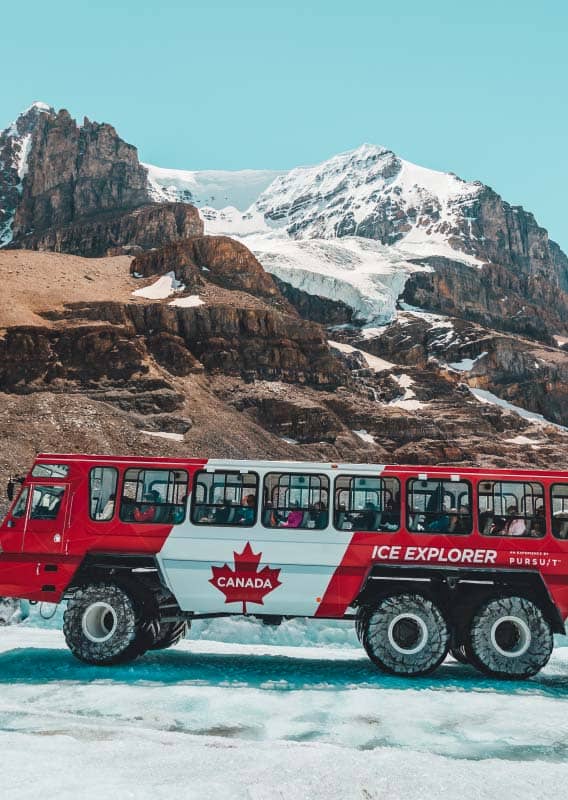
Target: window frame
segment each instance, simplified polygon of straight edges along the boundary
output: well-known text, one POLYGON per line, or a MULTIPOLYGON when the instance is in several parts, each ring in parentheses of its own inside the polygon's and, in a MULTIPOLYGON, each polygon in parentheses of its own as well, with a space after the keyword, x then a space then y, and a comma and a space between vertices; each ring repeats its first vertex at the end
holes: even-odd
MULTIPOLYGON (((449 477, 441 477, 435 476, 424 479, 415 476, 407 478, 405 486, 405 519, 406 529, 411 535, 450 536, 456 536, 462 538, 471 536, 475 533, 474 518, 474 486, 472 481, 466 478, 460 476, 460 480, 453 480, 449 477), (419 531, 413 530, 410 526, 410 498, 413 493, 410 488, 411 481, 422 482, 431 482, 460 484, 464 484, 468 487, 470 528, 469 532, 457 533, 454 531, 419 531)), ((444 512, 422 512, 418 511, 413 513, 442 513, 444 512)), ((442 496, 442 503, 445 494, 445 490, 442 496)))
POLYGON ((55 484, 34 483, 30 485, 30 497, 26 509, 28 522, 54 522, 58 519, 68 488, 68 484, 63 484, 59 483, 55 484), (61 490, 61 494, 57 498, 59 501, 55 516, 34 516, 34 496, 35 492, 41 492, 42 501, 45 494, 44 489, 51 490, 61 490))
MULTIPOLYGON (((398 485, 399 500, 398 511, 399 522, 396 530, 370 530, 361 532, 372 534, 378 533, 383 534, 394 534, 400 531, 402 526, 402 485, 401 480, 398 476, 370 475, 363 475, 349 474, 348 473, 336 475, 333 484, 333 528, 338 531, 344 533, 359 529, 355 528, 349 529, 339 528, 336 523, 337 511, 336 507, 337 493, 337 483, 341 478, 377 480, 381 482, 388 480, 394 480, 398 485)), ((351 488, 338 490, 341 491, 348 491, 351 495, 351 488)), ((379 493, 382 491, 384 497, 384 489, 379 489, 379 493)), ((356 513, 354 512, 345 512, 348 513, 356 513)))
MULTIPOLYGON (((260 517, 262 527, 268 530, 295 530, 322 531, 327 530, 330 526, 330 493, 333 487, 333 483, 332 476, 324 472, 309 472, 278 471, 274 470, 264 474, 262 485, 262 509, 260 517), (323 489, 327 494, 327 520, 325 525, 320 528, 313 527, 313 528, 301 525, 296 528, 290 528, 279 526, 272 526, 265 524, 264 519, 266 510, 278 510, 278 508, 266 509, 265 505, 268 494, 267 480, 271 475, 276 475, 280 477, 286 477, 303 476, 325 478, 327 482, 327 488, 323 489)), ((282 506, 284 510, 292 510, 291 506, 282 506)), ((312 490, 309 482, 307 489, 308 493, 312 490)), ((279 489, 278 483, 273 489, 279 489)), ((302 509, 303 513, 310 509, 302 509)), ((320 486, 320 492, 323 491, 320 486)), ((287 490, 290 490, 290 485, 287 490)))
MULTIPOLYGON (((242 472, 237 469, 222 469, 208 470, 205 468, 195 472, 192 477, 192 483, 191 498, 189 518, 192 525, 208 528, 217 527, 237 528, 238 529, 254 527, 258 523, 260 488, 261 483, 259 473, 253 470, 249 470, 242 472), (196 502, 198 480, 198 476, 203 475, 214 475, 218 473, 237 475, 251 475, 256 479, 255 494, 256 500, 254 518, 251 523, 223 522, 200 522, 194 520, 194 511, 197 506, 204 506, 210 508, 224 508, 231 507, 224 504, 219 504, 207 502, 196 502)), ((225 481, 224 492, 224 496, 226 500, 227 485, 225 481)), ((209 488, 214 489, 214 484, 209 488)), ((252 490, 253 486, 248 488, 252 490)), ((241 504, 241 508, 245 507, 241 504)))
MULTIPOLYGON (((554 539, 558 541, 568 541, 568 534, 566 537, 560 536, 554 532, 554 524, 555 520, 554 511, 554 489, 558 486, 565 487, 567 492, 566 500, 568 501, 568 482, 562 483, 557 481, 557 482, 551 484, 549 488, 550 511, 551 517, 551 528, 550 532, 554 539)), ((559 513, 566 513, 567 517, 557 518, 563 522, 568 522, 568 512, 563 510, 559 513)))
MULTIPOLYGON (((550 534, 547 517, 547 507, 546 488, 543 482, 536 480, 517 480, 506 478, 484 478, 477 481, 477 520, 478 534, 486 538, 497 539, 504 539, 543 540, 550 534), (496 484, 512 484, 523 487, 522 497, 519 502, 513 494, 514 501, 518 506, 518 510, 523 509, 523 513, 517 513, 513 518, 525 521, 525 533, 512 535, 501 532, 495 533, 484 533, 481 529, 479 522, 482 513, 486 513, 489 509, 480 510, 480 497, 493 497, 493 517, 507 518, 505 505, 505 514, 495 514, 495 493, 494 488, 496 484), (536 504, 539 497, 544 509, 545 531, 542 536, 531 536, 530 531, 530 523, 536 516, 536 504), (533 513, 529 515, 526 511, 526 504, 527 494, 525 489, 526 485, 531 487, 536 484, 542 489, 541 495, 535 495, 534 491, 530 491, 533 501, 533 513), (493 483, 493 490, 491 494, 479 491, 482 483, 493 483)), ((511 494, 502 492, 498 496, 504 499, 511 494)))
MULTIPOLYGON (((187 515, 187 499, 185 503, 162 502, 154 503, 157 509, 167 507, 171 510, 178 509, 184 509, 183 518, 178 521, 144 520, 125 519, 123 512, 125 506, 124 502, 125 498, 125 488, 128 483, 133 483, 134 481, 126 476, 130 470, 137 470, 139 474, 143 472, 183 473, 185 477, 186 498, 190 490, 189 486, 190 474, 187 469, 175 467, 135 466, 130 466, 123 470, 120 482, 120 492, 119 521, 127 524, 146 525, 169 525, 174 526, 182 524, 185 520, 187 515)), ((152 505, 152 503, 133 500, 133 505, 145 504, 146 505, 152 505)), ((173 483, 168 480, 165 485, 168 487, 173 483)), ((139 476, 135 482, 137 486, 140 484, 139 476)), ((177 481, 173 481, 174 488, 177 481)))
POLYGON ((115 518, 117 510, 119 507, 118 499, 120 493, 120 498, 122 501, 122 492, 119 492, 119 481, 120 475, 117 467, 104 465, 92 466, 89 471, 88 496, 89 517, 91 521, 98 523, 110 522, 115 518), (96 469, 106 469, 114 471, 115 475, 115 490, 114 488, 115 498, 113 512, 110 518, 104 520, 94 517, 92 513, 92 486, 93 474, 96 469))

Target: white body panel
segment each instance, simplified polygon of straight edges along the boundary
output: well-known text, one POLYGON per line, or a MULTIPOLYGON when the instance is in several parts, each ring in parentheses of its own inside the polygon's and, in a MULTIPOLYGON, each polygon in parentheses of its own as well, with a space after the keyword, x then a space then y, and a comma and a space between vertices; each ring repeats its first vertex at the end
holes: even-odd
MULTIPOLYGON (((255 526, 238 526, 193 525, 188 514, 185 523, 174 527, 158 556, 161 572, 182 610, 197 613, 243 613, 242 602, 227 602, 224 593, 210 582, 213 576, 212 566, 235 568, 235 554, 241 554, 248 543, 255 554, 261 554, 258 571, 266 567, 280 570, 278 578, 281 584, 264 596, 262 604, 247 601, 246 613, 286 615, 314 616, 335 571, 341 562, 353 533, 334 529, 331 511, 328 527, 322 530, 310 529, 268 528, 261 524, 260 508, 255 526)), ((299 461, 282 465, 272 462, 255 462, 254 471, 259 477, 259 493, 261 494, 264 474, 281 470, 288 472, 315 472, 328 475, 330 482, 330 498, 333 498, 334 478, 339 474, 364 474, 378 476, 384 470, 384 465, 341 465, 341 471, 330 468, 330 464, 312 465, 308 468, 299 461)), ((251 468, 251 462, 209 460, 206 469, 220 469, 251 468)))
POLYGON ((339 532, 330 528, 323 530, 300 530, 281 528, 268 529, 258 523, 253 527, 193 525, 187 521, 173 529, 158 556, 161 571, 182 610, 198 613, 242 612, 242 604, 238 602, 226 603, 225 595, 209 581, 213 577, 212 566, 234 568, 235 553, 241 553, 249 542, 255 554, 262 553, 258 571, 267 566, 272 569, 280 569, 279 580, 281 585, 265 595, 262 604, 251 603, 246 605, 248 613, 282 614, 313 616, 335 570, 341 561, 352 535, 351 531, 339 532))

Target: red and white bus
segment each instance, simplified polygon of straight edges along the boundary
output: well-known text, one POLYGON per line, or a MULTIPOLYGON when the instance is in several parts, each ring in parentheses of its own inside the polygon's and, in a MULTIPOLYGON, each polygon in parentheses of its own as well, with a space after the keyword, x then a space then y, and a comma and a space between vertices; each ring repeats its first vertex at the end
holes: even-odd
POLYGON ((550 658, 554 633, 564 633, 568 607, 568 473, 519 469, 377 465, 41 454, 25 478, 0 528, 0 595, 57 603, 67 599, 63 631, 72 653, 89 664, 112 664, 130 660, 150 649, 169 647, 184 636, 193 619, 249 613, 272 625, 291 617, 353 619, 361 642, 374 663, 386 672, 409 676, 431 673, 449 653, 495 677, 524 678, 536 674, 550 658))

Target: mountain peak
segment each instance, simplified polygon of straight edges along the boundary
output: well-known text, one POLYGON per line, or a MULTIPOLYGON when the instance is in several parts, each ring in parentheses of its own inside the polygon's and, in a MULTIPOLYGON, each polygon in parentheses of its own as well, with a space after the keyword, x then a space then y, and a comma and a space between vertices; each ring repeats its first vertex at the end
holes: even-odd
POLYGON ((29 133, 33 128, 42 114, 55 114, 55 109, 44 102, 39 101, 35 101, 28 107, 18 115, 16 119, 6 130, 7 135, 15 138, 24 136, 29 133))

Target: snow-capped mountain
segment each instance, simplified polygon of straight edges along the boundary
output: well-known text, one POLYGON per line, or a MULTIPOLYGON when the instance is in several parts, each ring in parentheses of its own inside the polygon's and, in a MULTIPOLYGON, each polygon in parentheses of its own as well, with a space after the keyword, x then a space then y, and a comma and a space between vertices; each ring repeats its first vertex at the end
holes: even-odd
POLYGON ((465 182, 453 175, 422 168, 401 159, 385 148, 366 144, 355 150, 340 154, 314 167, 301 167, 276 177, 245 211, 232 207, 216 209, 208 205, 200 209, 208 233, 223 233, 241 238, 260 260, 266 270, 300 290, 332 299, 340 299, 354 309, 356 320, 382 324, 393 319, 398 298, 410 273, 431 268, 411 263, 410 259, 439 256, 477 267, 482 263, 472 251, 471 245, 460 236, 467 210, 483 188, 482 184, 465 182))
MULTIPOLYGON (((301 291, 347 302, 355 311, 355 320, 382 324, 394 318, 397 299, 411 273, 437 270, 442 260, 462 273, 464 267, 479 273, 484 264, 497 265, 512 273, 506 280, 498 279, 499 289, 491 284, 490 291, 505 301, 512 279, 516 295, 534 294, 534 276, 546 286, 556 286, 561 296, 568 287, 568 259, 528 212, 508 204, 490 188, 479 182, 466 182, 455 175, 424 168, 402 159, 386 148, 367 144, 312 167, 299 167, 275 178, 250 207, 241 211, 235 206, 217 210, 209 205, 200 209, 207 232, 240 237, 268 270, 301 291)), ((558 317, 563 318, 565 314, 563 298, 559 304, 558 317)), ((477 275, 470 279, 477 285, 483 279, 477 275)))
POLYGON ((41 115, 54 113, 53 107, 41 102, 35 102, 18 117, 16 121, 0 133, 0 247, 8 243, 12 237, 12 226, 15 210, 22 191, 22 182, 27 172, 28 160, 33 132, 41 115))

